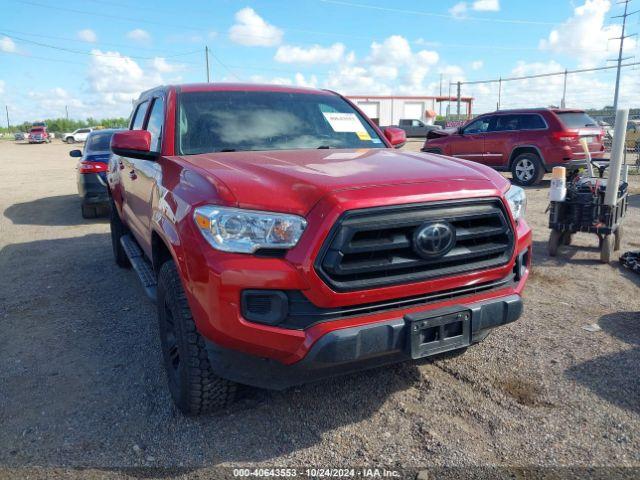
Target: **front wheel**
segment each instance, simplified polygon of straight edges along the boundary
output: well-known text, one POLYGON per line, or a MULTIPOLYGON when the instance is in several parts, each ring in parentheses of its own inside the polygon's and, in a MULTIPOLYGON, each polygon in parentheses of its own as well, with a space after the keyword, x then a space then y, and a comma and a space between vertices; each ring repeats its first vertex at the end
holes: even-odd
POLYGON ((162 265, 159 271, 157 304, 161 345, 170 393, 176 405, 184 414, 193 415, 211 412, 228 406, 235 398, 237 384, 217 376, 213 371, 206 350, 204 340, 197 330, 183 289, 180 277, 174 262, 170 260, 162 265))
POLYGON ((512 164, 511 170, 513 182, 522 186, 531 186, 539 183, 544 175, 544 169, 541 160, 537 155, 530 153, 524 153, 515 158, 512 164))
POLYGON ((66 142, 66 143, 71 144, 75 143, 75 139, 72 137, 67 137, 66 142))

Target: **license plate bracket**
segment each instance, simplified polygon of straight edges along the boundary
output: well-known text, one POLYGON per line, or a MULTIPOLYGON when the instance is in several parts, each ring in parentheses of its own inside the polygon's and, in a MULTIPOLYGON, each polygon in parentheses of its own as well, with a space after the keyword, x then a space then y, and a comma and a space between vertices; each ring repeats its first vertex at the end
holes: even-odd
POLYGON ((457 310, 448 312, 426 312, 410 314, 404 317, 407 327, 407 345, 412 359, 418 359, 469 346, 471 342, 471 310, 457 310))

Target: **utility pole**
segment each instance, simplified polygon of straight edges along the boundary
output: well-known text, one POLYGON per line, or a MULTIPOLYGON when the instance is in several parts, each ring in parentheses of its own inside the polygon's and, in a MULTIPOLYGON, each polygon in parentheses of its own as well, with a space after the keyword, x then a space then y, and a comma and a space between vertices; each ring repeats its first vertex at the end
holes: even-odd
POLYGON ((208 46, 205 46, 205 53, 206 69, 206 73, 207 83, 210 83, 210 78, 209 59, 209 51, 208 46))
MULTIPOLYGON (((628 12, 629 3, 633 0, 623 0, 622 2, 618 2, 618 4, 624 3, 624 14, 612 17, 613 18, 621 18, 623 19, 621 36, 612 39, 619 39, 620 41, 619 54, 617 60, 617 69, 616 78, 613 109, 614 107, 614 112, 617 112, 617 109, 619 97, 619 91, 621 72, 622 62, 632 57, 623 58, 623 47, 625 38, 635 35, 625 35, 627 17, 639 12, 640 10, 637 10, 632 12, 628 12)), ((609 60, 612 61, 616 61, 616 60, 609 60)))
POLYGON ((498 97, 497 108, 498 112, 500 110, 501 102, 501 95, 502 83, 502 79, 500 76, 499 82, 498 97))
POLYGON ((442 116, 442 89, 443 75, 444 74, 440 73, 439 96, 441 97, 441 99, 440 97, 439 108, 439 115, 440 117, 442 116))
POLYGON ((7 124, 7 129, 10 129, 10 123, 9 116, 8 107, 9 106, 5 105, 6 114, 7 124))
POLYGON ((456 120, 460 121, 461 107, 461 81, 457 81, 457 116, 456 120))
POLYGON ((66 104, 65 106, 66 120, 70 119, 69 118, 68 106, 66 104))
POLYGON ((561 108, 566 108, 566 100, 567 82, 568 72, 566 68, 564 74, 563 93, 561 101, 561 108))
POLYGON ((451 112, 451 95, 452 95, 451 91, 452 85, 451 81, 449 81, 448 100, 448 106, 447 104, 446 114, 447 120, 449 119, 451 112))

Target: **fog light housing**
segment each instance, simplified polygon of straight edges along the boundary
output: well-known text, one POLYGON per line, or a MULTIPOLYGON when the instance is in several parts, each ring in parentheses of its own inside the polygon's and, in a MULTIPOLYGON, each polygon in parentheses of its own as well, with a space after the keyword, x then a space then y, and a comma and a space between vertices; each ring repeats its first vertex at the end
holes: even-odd
POLYGON ((529 248, 519 253, 514 268, 515 279, 518 281, 522 279, 525 275, 530 261, 530 257, 529 248))
POLYGON ((288 314, 288 297, 283 291, 271 290, 244 290, 241 295, 241 314, 245 319, 253 322, 271 325, 276 325, 284 321, 288 314))

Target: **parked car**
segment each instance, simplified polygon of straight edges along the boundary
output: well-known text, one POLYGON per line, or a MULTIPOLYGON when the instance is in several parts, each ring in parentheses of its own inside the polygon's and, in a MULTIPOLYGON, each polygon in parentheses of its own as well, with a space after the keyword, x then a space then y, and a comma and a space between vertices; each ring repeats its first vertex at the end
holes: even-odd
POLYGON ((603 131, 591 117, 581 110, 556 109, 526 109, 518 110, 500 111, 481 115, 459 128, 434 132, 429 134, 422 150, 478 162, 501 171, 511 171, 514 183, 526 186, 538 184, 545 173, 550 171, 555 166, 563 166, 572 171, 585 165, 585 154, 579 139, 586 138, 592 159, 602 158, 604 154, 603 131))
POLYGON ((30 144, 35 143, 50 143, 51 139, 47 131, 46 127, 32 127, 28 135, 28 141, 30 144))
POLYGON ((95 218, 101 210, 109 207, 109 199, 106 174, 110 155, 110 142, 113 135, 117 130, 104 130, 91 132, 88 136, 84 148, 84 152, 78 149, 69 152, 69 156, 80 159, 77 168, 77 182, 78 192, 81 199, 81 211, 83 218, 95 218))
POLYGON ((17 141, 24 141, 25 139, 25 134, 22 132, 16 132, 14 135, 14 140, 17 141))
POLYGON ((66 133, 63 135, 63 139, 66 143, 85 142, 88 136, 94 129, 92 128, 80 128, 70 133, 66 133))
POLYGON ((114 133, 107 185, 112 199, 111 236, 116 264, 122 267, 134 266, 149 296, 157 301, 160 339, 169 386, 174 401, 184 413, 194 414, 221 407, 232 401, 237 383, 276 389, 369 368, 463 349, 485 338, 491 329, 516 320, 522 312, 522 293, 530 268, 532 235, 524 216, 525 193, 492 169, 456 159, 393 149, 405 142, 405 132, 392 127, 381 130, 346 98, 329 91, 270 85, 200 84, 158 87, 142 94, 134 107, 128 130, 114 133))
POLYGON ((440 130, 443 128, 438 125, 430 125, 425 123, 421 120, 417 119, 401 119, 397 127, 405 131, 407 137, 425 137, 430 131, 435 130, 440 130))

